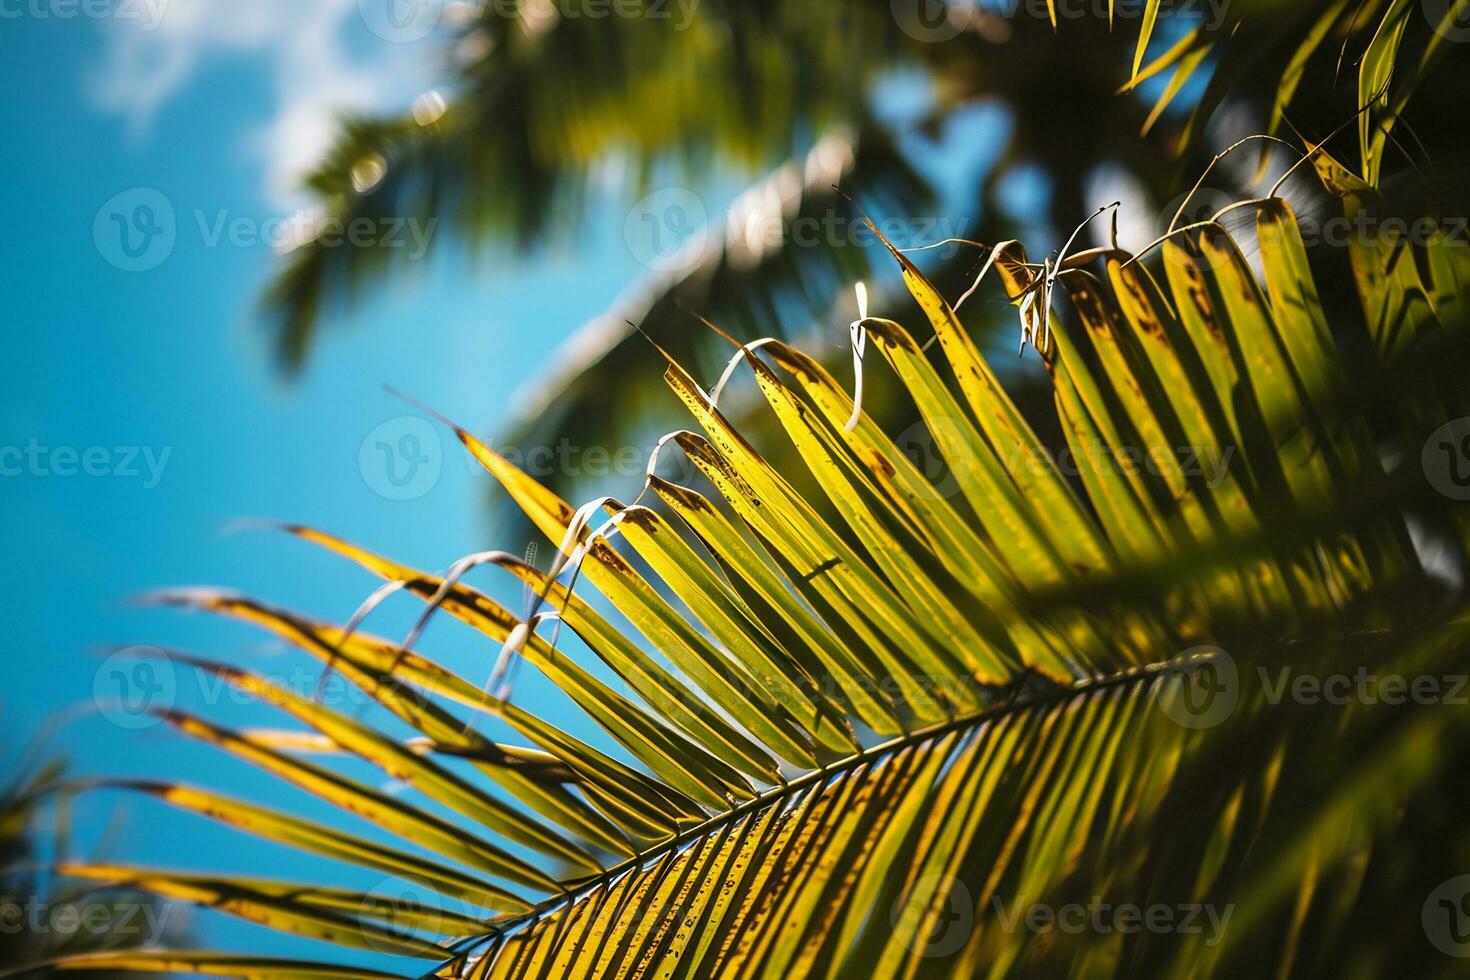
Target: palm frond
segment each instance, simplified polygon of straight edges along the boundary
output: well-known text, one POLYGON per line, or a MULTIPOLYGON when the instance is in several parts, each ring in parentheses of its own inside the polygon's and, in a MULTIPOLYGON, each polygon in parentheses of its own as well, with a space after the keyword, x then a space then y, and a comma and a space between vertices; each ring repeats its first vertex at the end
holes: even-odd
MULTIPOLYGON (((721 161, 749 173, 797 156, 823 131, 857 126, 868 84, 910 39, 890 27, 886 11, 845 4, 799 10, 782 3, 708 0, 686 10, 674 4, 638 2, 634 15, 588 18, 531 16, 548 12, 528 3, 523 16, 505 17, 506 4, 485 4, 452 42, 455 77, 443 112, 345 121, 337 143, 306 181, 327 219, 345 226, 390 217, 434 228, 430 243, 453 237, 474 247, 490 236, 528 243, 571 228, 611 163, 625 174, 619 191, 646 192, 659 167, 690 175, 721 161)), ((318 236, 297 246, 265 300, 278 332, 278 354, 286 370, 299 368, 324 317, 387 269, 406 272, 407 253, 392 242, 336 246, 318 236)))
MULTIPOLYGON (((1022 15, 998 21, 992 13, 972 10, 962 32, 946 43, 926 43, 863 5, 839 4, 794 13, 778 4, 701 3, 684 31, 656 17, 570 18, 504 17, 504 6, 489 5, 456 35, 457 73, 446 112, 346 121, 338 144, 309 181, 331 223, 411 221, 435 231, 430 240, 539 242, 573 228, 596 176, 621 159, 625 190, 636 194, 673 163, 688 183, 720 162, 755 170, 814 154, 813 133, 854 141, 842 182, 870 206, 910 215, 932 210, 894 125, 872 119, 872 84, 894 65, 908 66, 934 78, 938 102, 927 128, 938 132, 958 111, 984 100, 1014 109, 1002 163, 1038 162, 1054 181, 1053 216, 1080 214, 1090 166, 1107 156, 1162 187, 1169 155, 1197 146, 1223 100, 1257 108, 1269 135, 1292 119, 1309 131, 1326 132, 1357 109, 1365 174, 1375 184, 1387 141, 1410 96, 1445 57, 1450 28, 1468 0, 1455 0, 1431 34, 1403 4, 1279 3, 1263 0, 1192 20, 1150 1, 1134 35, 1068 19, 1057 32, 1022 15), (1303 101, 1305 78, 1325 79, 1338 50, 1363 54, 1356 101, 1332 100, 1321 84, 1303 101), (1193 107, 1182 131, 1118 147, 1117 129, 1156 127, 1180 101, 1193 107), (1167 71, 1170 79, 1151 100, 1108 99, 1126 50, 1134 54, 1124 91, 1167 71), (1419 56, 1412 69, 1393 70, 1400 50, 1419 56), (1052 58, 1034 56, 1039 44, 1051 44, 1052 58)), ((566 342, 556 370, 525 385, 496 444, 511 447, 644 445, 653 396, 646 388, 610 382, 638 375, 645 352, 630 336, 633 322, 691 367, 702 370, 714 344, 680 309, 687 306, 738 330, 792 338, 790 325, 828 315, 846 283, 867 273, 864 250, 821 239, 810 247, 768 242, 754 251, 738 240, 748 224, 716 221, 705 232, 708 253, 675 274, 649 275, 566 342)), ((383 271, 410 272, 402 248, 307 241, 294 251, 267 299, 282 364, 293 370, 303 364, 319 326, 340 305, 381 280, 383 271)), ((805 188, 794 196, 782 179, 782 217, 852 224, 852 210, 808 169, 790 161, 775 171, 806 170, 805 188)), ((963 234, 988 240, 1004 237, 993 180, 1005 166, 970 175, 975 206, 963 234)), ((548 474, 558 492, 581 493, 586 488, 571 476, 548 474)))
POLYGON ((714 218, 695 240, 701 251, 667 271, 653 271, 636 283, 606 311, 574 332, 551 359, 555 370, 531 379, 512 399, 516 409, 497 442, 517 449, 550 444, 563 437, 578 445, 634 445, 650 424, 649 392, 616 382, 648 364, 649 350, 640 333, 692 365, 712 366, 722 346, 719 338, 699 325, 691 310, 742 326, 786 337, 825 316, 838 287, 870 274, 867 252, 852 238, 851 229, 861 227, 861 213, 835 187, 863 186, 865 203, 885 214, 906 215, 929 213, 936 205, 932 192, 883 129, 870 121, 851 133, 832 132, 800 159, 789 161, 739 196, 723 216, 714 218), (803 227, 842 230, 803 237, 803 227))
MULTIPOLYGON (((66 956, 75 957, 131 950, 144 944, 182 939, 176 922, 166 935, 155 934, 168 924, 165 907, 155 892, 121 881, 99 891, 79 886, 67 876, 48 872, 45 863, 67 861, 73 848, 65 761, 41 755, 38 738, 12 759, 15 769, 0 788, 0 961, 10 964, 27 964, 66 956)), ((123 967, 109 968, 110 975, 120 978, 130 976, 123 967)))
MULTIPOLYGON (((1364 313, 1330 330, 1292 208, 1274 198, 1253 202, 1261 279, 1222 227, 1209 221, 1166 239, 1154 267, 1116 247, 1035 265, 1015 242, 994 249, 989 267, 1049 373, 1066 455, 1050 453, 934 283, 890 243, 903 282, 926 322, 923 337, 879 316, 859 324, 916 408, 931 449, 949 465, 936 483, 817 361, 780 340, 739 356, 806 474, 775 466, 671 352, 664 380, 696 426, 667 440, 699 474, 698 487, 651 476, 638 499, 573 506, 463 429, 455 435, 568 560, 550 575, 500 551, 471 555, 441 574, 416 570, 319 531, 290 529, 426 602, 419 628, 441 609, 538 670, 614 743, 623 762, 519 704, 509 690, 464 679, 412 647, 219 590, 178 590, 160 600, 255 623, 355 683, 415 736, 405 742, 239 668, 177 656, 293 717, 305 733, 238 732, 175 710, 170 723, 376 827, 389 843, 172 783, 132 787, 260 837, 400 877, 437 898, 399 914, 379 896, 323 886, 110 865, 69 868, 340 945, 441 960, 435 976, 1068 975, 1333 973, 1385 963, 1427 975, 1443 968, 1418 907, 1470 844, 1441 789, 1467 760, 1466 717, 1452 707, 1380 704, 1381 679, 1347 705, 1282 697, 1281 676, 1457 677, 1463 672, 1468 609, 1455 577, 1425 568, 1410 526, 1463 568, 1470 537, 1464 506, 1416 465, 1431 434, 1467 412, 1464 255, 1434 243, 1421 271, 1407 242, 1381 240, 1352 253, 1364 313), (493 565, 533 588, 538 601, 521 617, 463 581, 476 565, 493 565), (601 663, 597 674, 537 629, 547 617, 561 620, 601 663), (390 795, 332 766, 334 756, 376 768, 407 788, 390 795), (536 747, 501 746, 480 730, 492 721, 536 747), (1347 330, 1371 353, 1361 365, 1338 354, 1347 330), (618 614, 608 617, 574 590, 582 579, 618 614)), ((237 975, 369 976, 360 970, 212 954, 156 953, 61 962, 237 975)), ((1322 151, 1313 159, 1326 187, 1355 208, 1375 191, 1322 151)))

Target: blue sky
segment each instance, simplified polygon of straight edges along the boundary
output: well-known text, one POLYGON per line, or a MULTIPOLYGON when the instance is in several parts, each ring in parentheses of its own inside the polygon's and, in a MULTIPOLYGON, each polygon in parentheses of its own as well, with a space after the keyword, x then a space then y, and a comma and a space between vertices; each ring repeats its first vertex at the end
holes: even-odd
MULTIPOLYGON (((7 216, 0 354, 4 380, 0 427, 0 456, 0 536, 4 542, 0 715, 8 771, 27 734, 58 718, 66 719, 53 745, 72 760, 76 774, 170 774, 284 805, 312 805, 260 775, 157 729, 127 732, 89 710, 106 646, 144 642, 175 646, 288 676, 296 661, 257 632, 208 617, 129 607, 128 595, 178 584, 225 584, 335 621, 343 621, 375 585, 369 576, 302 543, 270 533, 219 534, 232 520, 253 515, 316 524, 406 561, 434 568, 494 543, 482 499, 489 484, 444 431, 432 430, 419 448, 439 466, 439 476, 402 501, 372 461, 379 440, 397 448, 402 417, 418 414, 382 389, 392 383, 479 431, 493 433, 512 392, 574 328, 604 309, 640 268, 621 243, 623 208, 611 202, 594 221, 585 254, 490 255, 473 269, 449 255, 336 320, 302 378, 287 386, 274 371, 256 302, 277 261, 269 246, 210 239, 221 213, 251 229, 300 205, 289 189, 292 169, 339 108, 404 107, 423 91, 432 49, 383 41, 363 27, 354 2, 313 4, 300 29, 318 42, 312 53, 286 42, 293 3, 233 4, 174 0, 154 33, 126 20, 23 16, 0 21, 0 129, 0 212, 7 216), (111 200, 121 193, 127 219, 137 201, 165 200, 174 212, 174 247, 154 268, 131 272, 106 237, 111 200), (188 26, 211 12, 234 26, 232 35, 188 26)), ((81 840, 98 839, 124 802, 111 851, 137 861, 224 868, 239 855, 236 835, 131 801, 94 794, 76 805, 81 840)), ((435 624, 435 650, 470 677, 482 677, 492 653, 452 625, 435 624)), ((180 671, 175 704, 255 724, 279 721, 215 704, 180 671)), ((269 846, 255 872, 290 877, 315 865, 269 846)), ((402 635, 412 601, 402 597, 373 627, 402 635)), ((235 927, 210 925, 198 938, 236 935, 235 927)), ((271 951, 277 942, 251 931, 251 946, 271 951)))
MULTIPOLYGON (((434 84, 432 42, 386 41, 359 17, 357 0, 262 0, 242 5, 219 0, 126 1, 139 18, 36 16, 59 8, 49 0, 28 0, 0 22, 0 80, 14 96, 1 101, 0 210, 8 218, 0 345, 6 391, 0 407, 0 529, 7 554, 0 591, 0 724, 7 774, 32 732, 53 732, 45 747, 69 759, 75 776, 124 775, 177 779, 342 825, 341 813, 224 754, 115 710, 121 695, 194 712, 231 726, 290 726, 266 707, 236 704, 183 668, 144 674, 105 655, 118 645, 155 644, 250 667, 302 691, 316 665, 254 629, 209 616, 129 605, 129 596, 176 585, 220 585, 341 623, 378 583, 356 567, 279 533, 221 533, 244 517, 314 524, 401 561, 437 571, 468 552, 525 545, 498 537, 483 501, 492 482, 445 431, 383 389, 389 383, 492 438, 517 388, 553 360, 557 346, 645 272, 624 240, 628 200, 594 201, 576 245, 525 255, 491 249, 473 266, 450 246, 331 322, 302 376, 288 385, 276 374, 258 302, 280 259, 267 240, 307 203, 294 182, 326 144, 336 112, 407 108, 434 84)), ((384 888, 381 875, 327 863, 119 793, 89 792, 73 803, 77 855, 97 855, 142 864, 384 888)), ((281 936, 216 916, 188 917, 194 942, 264 953, 340 956, 336 948, 281 936)), ((469 679, 483 681, 496 651, 456 622, 439 620, 420 646, 469 679)), ((533 670, 518 674, 516 701, 613 754, 621 754, 533 670)), ((369 620, 370 631, 401 638, 420 606, 400 594, 369 620)), ((885 112, 919 112, 928 97, 923 85, 897 79, 887 87, 885 112)), ((516 609, 521 590, 483 569, 473 581, 516 609)), ((732 198, 741 181, 729 175, 698 191, 711 204, 732 198)), ((382 774, 356 769, 358 778, 379 785, 382 774)))
MULTIPOLYGON (((173 777, 333 821, 334 811, 256 771, 159 728, 115 723, 112 692, 169 681, 161 700, 233 725, 284 725, 265 708, 234 705, 184 670, 142 676, 98 652, 129 643, 157 644, 246 665, 297 686, 309 662, 255 630, 210 617, 127 605, 128 597, 167 585, 224 585, 340 623, 377 584, 367 573, 281 534, 220 532, 243 517, 311 523, 407 563, 438 570, 467 552, 524 545, 496 537, 483 501, 491 482, 442 430, 382 388, 391 383, 479 432, 494 436, 515 390, 551 360, 558 344, 644 272, 623 240, 628 201, 595 202, 577 245, 523 256, 492 249, 473 267, 451 247, 332 322, 302 377, 287 385, 275 372, 257 302, 279 259, 264 239, 306 203, 293 182, 323 148, 337 111, 407 108, 434 83, 431 41, 387 41, 359 16, 357 1, 226 0, 127 1, 137 18, 37 16, 57 4, 29 0, 0 22, 0 78, 11 95, 1 102, 0 211, 8 219, 0 345, 5 392, 0 408, 0 528, 5 546, 0 724, 9 769, 29 733, 58 725, 51 748, 71 759, 75 773, 173 777)), ((381 876, 338 870, 294 853, 125 796, 93 792, 75 803, 79 850, 105 841, 108 855, 138 863, 324 880, 371 890, 381 876)), ((474 681, 484 680, 495 651, 453 622, 437 621, 427 637, 429 652, 474 681)), ((209 917, 193 923, 197 942, 332 956, 334 950, 209 917)), ((516 701, 606 748, 606 742, 545 683, 522 671, 516 701)), ((953 136, 962 154, 993 150, 995 116, 982 110, 953 136)), ((398 595, 368 623, 371 631, 401 637, 419 606, 398 595)), ((912 111, 926 100, 926 89, 897 79, 886 88, 886 111, 912 111)), ((473 581, 515 608, 520 590, 482 570, 473 581)), ((1020 181, 1013 198, 1040 206, 1046 192, 1020 181)), ((700 190, 707 201, 729 200, 738 183, 700 190)))

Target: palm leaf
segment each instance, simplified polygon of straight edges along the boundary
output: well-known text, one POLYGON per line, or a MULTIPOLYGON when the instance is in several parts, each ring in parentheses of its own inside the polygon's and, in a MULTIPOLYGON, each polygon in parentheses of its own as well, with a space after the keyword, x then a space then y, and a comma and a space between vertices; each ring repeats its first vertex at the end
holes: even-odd
MULTIPOLYGON (((737 353, 808 474, 775 464, 671 353, 664 379, 699 430, 670 437, 704 480, 698 488, 651 477, 652 505, 602 498, 579 510, 460 428, 455 435, 607 603, 600 612, 567 581, 500 553, 479 554, 432 575, 304 527, 291 530, 429 603, 418 628, 442 609, 543 673, 632 760, 624 763, 411 647, 213 589, 164 593, 160 600, 250 621, 288 640, 362 688, 418 736, 404 742, 241 669, 180 656, 305 724, 335 751, 308 762, 301 735, 232 730, 175 711, 174 725, 377 827, 377 840, 181 786, 136 783, 136 788, 268 840, 383 871, 473 909, 399 914, 379 897, 323 886, 115 866, 67 868, 78 877, 120 882, 339 945, 443 958, 436 976, 1068 975, 1330 973, 1387 957, 1418 976, 1441 968, 1418 907, 1470 841, 1440 791, 1470 754, 1463 711, 1283 700, 1277 678, 1329 674, 1445 678, 1463 671, 1470 606, 1422 566, 1410 521, 1456 561, 1466 560, 1465 510, 1393 458, 1417 459, 1429 433, 1467 410, 1456 284, 1469 280, 1463 258, 1441 248, 1424 279, 1395 243, 1353 253, 1364 311, 1352 330, 1371 356, 1362 368, 1338 355, 1291 207, 1272 198, 1255 203, 1262 278, 1220 225, 1186 229, 1164 243, 1155 269, 1116 247, 1038 267, 1012 242, 990 264, 1048 371, 1073 473, 1052 454, 934 284, 896 249, 899 273, 940 348, 933 360, 903 325, 875 317, 862 322, 955 475, 952 489, 931 483, 820 364, 780 341, 737 353), (533 588, 631 692, 619 693, 520 617, 460 580, 474 564, 491 564, 533 588), (1104 902, 1170 920, 1144 930, 1113 919, 1077 932, 1055 917, 1104 902), (1129 452, 1213 449, 1218 467, 1120 465, 1129 452), (391 796, 331 768, 348 758, 371 763, 408 787, 391 796), (475 726, 493 717, 538 748, 499 746, 475 726)), ((209 953, 63 961, 246 976, 367 976, 360 971, 209 953)), ((1325 185, 1351 208, 1377 192, 1323 152, 1314 160, 1325 185)))
MULTIPOLYGON (((307 182, 325 217, 339 223, 402 219, 432 230, 431 241, 531 243, 556 240, 574 226, 598 176, 619 160, 629 201, 658 181, 704 186, 716 163, 745 172, 773 171, 741 200, 766 199, 779 184, 783 232, 805 217, 850 222, 854 214, 829 188, 835 176, 889 214, 932 212, 910 153, 897 148, 915 135, 872 117, 871 84, 894 65, 933 77, 941 99, 923 130, 939 132, 954 112, 978 101, 999 100, 1017 115, 999 168, 965 174, 974 208, 961 234, 992 239, 1005 230, 995 192, 998 173, 1015 162, 1038 162, 1058 184, 1052 218, 1065 221, 1081 209, 1088 159, 1120 153, 1103 118, 1167 131, 1118 160, 1155 186, 1167 178, 1167 157, 1203 145, 1206 127, 1225 98, 1259 105, 1272 135, 1301 104, 1308 63, 1321 67, 1338 50, 1363 49, 1359 106, 1318 98, 1307 122, 1325 132, 1358 106, 1364 128, 1364 172, 1374 184, 1386 141, 1408 98, 1447 51, 1443 38, 1465 0, 1455 0, 1433 37, 1411 30, 1405 53, 1423 48, 1417 65, 1383 92, 1401 42, 1405 5, 1257 0, 1187 21, 1149 0, 1134 35, 1089 24, 1020 17, 1001 25, 989 11, 972 10, 966 33, 939 45, 897 30, 888 12, 846 3, 793 11, 778 4, 701 2, 683 31, 656 17, 567 18, 511 17, 488 7, 455 34, 447 112, 345 121, 339 142, 307 182), (1171 79, 1148 107, 1131 98, 1099 105, 1131 55, 1125 90, 1169 68, 1171 79), (840 173, 809 164, 836 142, 850 146, 840 173), (1159 123, 1182 101, 1191 110, 1180 134, 1159 123), (1065 44, 1050 60, 1035 57, 1038 44, 1065 44), (806 177, 799 195, 789 194, 792 172, 806 177), (1152 43, 1168 38, 1168 49, 1146 61, 1152 43)), ((584 325, 557 354, 556 368, 518 390, 497 444, 527 451, 565 439, 577 446, 643 445, 656 405, 648 389, 625 381, 643 374, 646 354, 628 324, 635 323, 692 369, 701 370, 718 347, 684 312, 691 307, 740 329, 792 338, 814 318, 829 319, 845 284, 867 274, 868 256, 843 241, 796 246, 784 239, 752 249, 739 242, 740 213, 705 230, 712 245, 693 266, 636 280, 607 312, 584 325)), ((293 251, 265 300, 283 367, 300 368, 323 321, 382 280, 381 272, 410 273, 405 249, 308 241, 293 251)), ((582 494, 583 482, 563 473, 552 488, 582 494)), ((970 270, 954 264, 932 274, 957 277, 970 270)))
MULTIPOLYGON (((553 217, 577 218, 609 163, 624 163, 623 190, 644 193, 662 167, 693 174, 718 160, 748 172, 794 159, 811 146, 809 134, 860 126, 853 99, 914 40, 891 28, 888 11, 844 4, 800 11, 778 2, 711 0, 691 8, 688 24, 674 22, 675 5, 639 1, 634 16, 552 18, 535 26, 487 5, 450 40, 449 51, 455 77, 447 108, 426 122, 422 114, 345 121, 336 144, 306 181, 327 218, 349 223, 386 217, 421 222, 436 243, 452 235, 474 244, 492 235, 527 242, 566 230, 553 217), (760 91, 760 99, 732 95, 760 91)), ((277 353, 287 370, 299 369, 322 321, 345 299, 353 299, 383 269, 409 270, 407 253, 386 243, 338 249, 318 236, 296 247, 265 301, 278 330, 277 353)))

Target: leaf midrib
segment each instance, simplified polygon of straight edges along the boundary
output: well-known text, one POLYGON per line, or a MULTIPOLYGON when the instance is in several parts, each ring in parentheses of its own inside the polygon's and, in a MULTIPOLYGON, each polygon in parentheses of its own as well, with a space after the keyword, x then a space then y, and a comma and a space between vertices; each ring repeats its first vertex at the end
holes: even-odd
POLYGON ((1170 668, 1175 661, 1166 660, 1133 667, 1121 672, 1091 678, 1035 695, 975 711, 898 736, 772 787, 743 802, 650 847, 596 875, 577 880, 576 885, 541 902, 528 911, 503 920, 485 933, 466 938, 446 951, 456 957, 463 955, 469 947, 508 933, 563 906, 570 907, 608 883, 713 832, 748 814, 760 811, 825 780, 847 772, 869 762, 933 738, 1040 707, 1057 704, 1075 696, 1144 679, 1170 668))

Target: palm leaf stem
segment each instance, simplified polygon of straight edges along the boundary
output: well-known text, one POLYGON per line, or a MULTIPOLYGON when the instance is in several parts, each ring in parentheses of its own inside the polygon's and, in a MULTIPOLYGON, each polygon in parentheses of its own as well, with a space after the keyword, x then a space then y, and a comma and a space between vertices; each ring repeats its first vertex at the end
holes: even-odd
POLYGON ((468 938, 471 945, 496 939, 563 906, 571 906, 626 873, 664 857, 746 815, 764 809, 825 780, 930 739, 979 727, 987 722, 1060 703, 1078 695, 1103 690, 1144 679, 1173 668, 1173 659, 1142 665, 1064 685, 1049 683, 1043 692, 1010 698, 998 705, 962 713, 944 721, 897 736, 780 783, 735 806, 650 847, 600 873, 579 880, 576 885, 518 915, 502 917, 486 933, 468 938))

